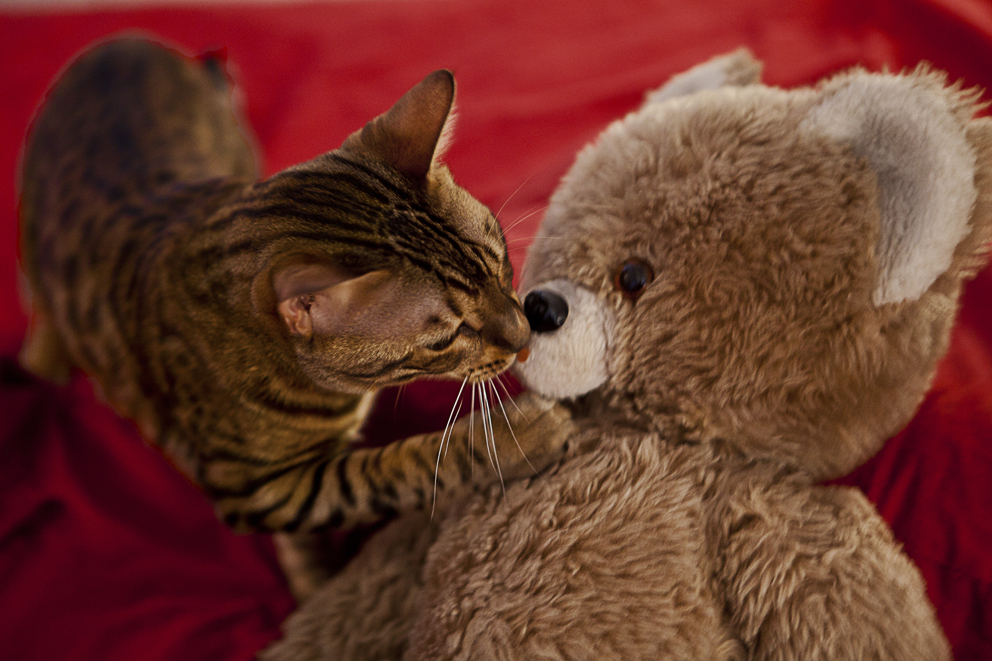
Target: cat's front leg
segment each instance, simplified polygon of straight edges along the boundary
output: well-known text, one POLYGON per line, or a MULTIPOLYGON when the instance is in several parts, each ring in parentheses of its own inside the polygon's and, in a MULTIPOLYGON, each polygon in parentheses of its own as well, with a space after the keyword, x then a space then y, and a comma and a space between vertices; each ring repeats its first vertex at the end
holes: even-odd
POLYGON ((535 475, 562 457, 567 443, 574 435, 575 427, 568 409, 558 402, 532 393, 525 393, 506 406, 506 414, 490 415, 478 410, 461 418, 445 430, 415 436, 377 448, 363 448, 350 451, 338 456, 326 472, 334 477, 334 498, 316 500, 312 516, 313 520, 330 522, 331 527, 349 528, 361 524, 378 522, 393 514, 432 507, 438 492, 454 490, 465 485, 483 486, 535 475))
POLYGON ((494 411, 483 409, 460 419, 453 427, 446 441, 449 457, 441 450, 438 476, 456 484, 466 481, 478 486, 484 486, 500 481, 507 481, 536 475, 563 456, 566 447, 576 430, 569 410, 559 402, 528 391, 494 411), (455 469, 467 465, 472 466, 467 481, 465 475, 456 474, 455 469))
POLYGON ((32 315, 31 324, 19 357, 19 361, 22 367, 38 376, 60 384, 68 383, 72 362, 56 327, 50 316, 35 305, 32 315))
POLYGON ((337 570, 340 560, 329 553, 324 528, 347 528, 381 521, 394 514, 433 508, 438 495, 467 485, 482 486, 533 476, 559 459, 575 428, 568 410, 559 403, 532 393, 524 393, 490 416, 484 410, 462 417, 447 429, 398 441, 383 447, 351 450, 337 457, 322 473, 324 488, 315 500, 312 517, 317 523, 315 532, 305 526, 298 532, 278 534, 274 542, 293 595, 302 603, 337 570))

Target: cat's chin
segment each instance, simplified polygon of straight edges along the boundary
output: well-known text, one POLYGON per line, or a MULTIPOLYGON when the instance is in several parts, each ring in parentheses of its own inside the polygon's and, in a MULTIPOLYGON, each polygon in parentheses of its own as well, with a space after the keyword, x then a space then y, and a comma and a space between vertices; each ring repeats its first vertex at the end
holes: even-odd
POLYGON ((301 366, 304 372, 316 388, 330 393, 361 396, 371 393, 391 384, 380 384, 372 379, 355 378, 316 366, 308 365, 301 360, 301 366))

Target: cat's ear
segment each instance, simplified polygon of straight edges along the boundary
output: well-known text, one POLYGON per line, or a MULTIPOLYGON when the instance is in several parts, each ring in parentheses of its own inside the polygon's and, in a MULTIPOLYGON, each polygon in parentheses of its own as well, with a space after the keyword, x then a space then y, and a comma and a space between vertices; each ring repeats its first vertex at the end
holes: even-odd
POLYGON ((273 282, 279 315, 291 334, 306 339, 316 336, 360 336, 375 340, 397 339, 419 331, 429 315, 434 313, 434 298, 427 292, 413 289, 399 274, 386 270, 376 270, 359 275, 351 274, 327 263, 308 263, 289 266, 276 273, 273 282))
POLYGON ((342 149, 369 153, 385 161, 404 174, 416 180, 425 178, 436 158, 443 152, 453 118, 453 108, 455 96, 455 82, 452 73, 446 70, 439 70, 430 74, 400 98, 390 110, 369 122, 359 131, 351 135, 343 144, 342 149))
POLYGON ((673 77, 660 88, 648 93, 645 98, 645 105, 663 102, 673 98, 689 95, 703 90, 714 89, 727 86, 740 87, 760 83, 762 65, 747 48, 741 48, 728 54, 714 58, 673 77))
POLYGON ((374 271, 356 276, 327 263, 308 263, 288 266, 275 274, 273 285, 278 303, 277 308, 280 316, 291 334, 309 338, 315 334, 340 334, 347 323, 347 316, 354 316, 359 306, 373 298, 376 290, 381 288, 391 275, 385 271, 374 271))

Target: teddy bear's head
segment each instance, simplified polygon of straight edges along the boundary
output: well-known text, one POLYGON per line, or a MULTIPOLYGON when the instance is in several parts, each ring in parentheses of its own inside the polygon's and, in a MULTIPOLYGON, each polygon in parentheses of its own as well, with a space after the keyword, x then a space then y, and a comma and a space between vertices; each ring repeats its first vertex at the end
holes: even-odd
POLYGON ((974 120, 977 94, 946 86, 944 77, 925 68, 903 75, 874 74, 858 70, 831 79, 814 88, 789 91, 757 84, 759 65, 743 50, 692 69, 649 96, 643 108, 610 126, 580 154, 555 194, 526 261, 521 288, 532 329, 529 357, 517 369, 523 383, 544 395, 578 401, 581 410, 618 413, 627 419, 683 441, 721 443, 748 456, 778 458, 800 466, 818 480, 844 474, 873 454, 915 411, 947 346, 962 281, 980 268, 992 213, 992 129, 988 120, 974 120))

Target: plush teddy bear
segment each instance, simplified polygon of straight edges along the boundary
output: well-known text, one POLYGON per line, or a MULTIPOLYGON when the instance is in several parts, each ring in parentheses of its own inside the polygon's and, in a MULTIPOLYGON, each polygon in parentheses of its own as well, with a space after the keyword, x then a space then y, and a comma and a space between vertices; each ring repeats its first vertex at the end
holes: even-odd
POLYGON ((649 96, 642 109, 615 123, 581 153, 555 194, 528 257, 522 289, 533 333, 519 376, 533 392, 570 402, 577 428, 565 460, 538 477, 451 498, 434 513, 400 518, 374 537, 350 565, 288 621, 285 639, 269 650, 264 659, 946 659, 951 654, 918 572, 869 501, 856 489, 821 484, 860 465, 913 415, 947 346, 962 282, 980 268, 992 229, 992 121, 975 118, 977 93, 962 91, 925 67, 898 76, 854 70, 810 88, 787 91, 758 84, 759 65, 743 50, 692 69, 649 96))

